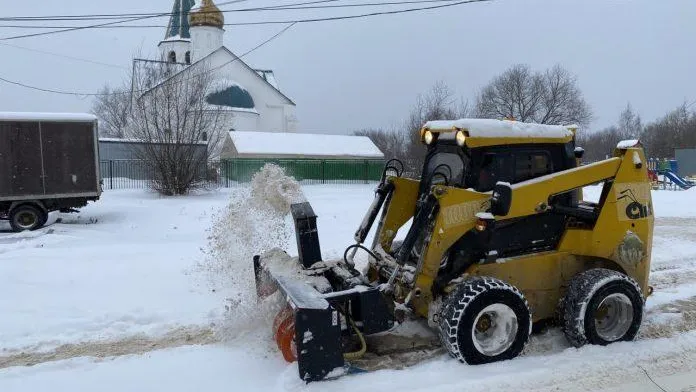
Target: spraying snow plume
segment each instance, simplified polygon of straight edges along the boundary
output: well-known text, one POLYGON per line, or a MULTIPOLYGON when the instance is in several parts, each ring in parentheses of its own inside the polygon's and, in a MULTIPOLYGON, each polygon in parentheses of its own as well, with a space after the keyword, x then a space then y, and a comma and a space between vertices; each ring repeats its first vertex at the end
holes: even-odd
POLYGON ((278 214, 287 215, 290 211, 291 204, 307 201, 298 182, 293 178, 287 176, 281 167, 272 164, 268 164, 252 178, 251 187, 252 202, 257 209, 272 211, 278 214))
POLYGON ((212 226, 209 230, 209 242, 206 251, 206 259, 201 268, 207 273, 213 290, 226 298, 226 319, 217 331, 221 338, 226 339, 234 338, 245 332, 253 331, 271 322, 281 302, 270 299, 259 304, 256 294, 252 260, 253 256, 275 248, 287 249, 293 234, 291 221, 288 216, 291 204, 305 200, 300 186, 295 179, 286 175, 282 168, 272 164, 267 164, 253 177, 250 188, 237 190, 232 196, 229 204, 214 217, 212 226))

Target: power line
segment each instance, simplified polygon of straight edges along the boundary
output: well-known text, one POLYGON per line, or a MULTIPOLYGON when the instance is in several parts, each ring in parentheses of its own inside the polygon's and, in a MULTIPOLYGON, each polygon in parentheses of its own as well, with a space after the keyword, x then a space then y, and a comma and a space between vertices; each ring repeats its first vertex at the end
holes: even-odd
MULTIPOLYGON (((270 38, 243 54, 232 60, 219 66, 195 76, 196 77, 208 72, 218 69, 228 64, 238 60, 265 45, 281 35, 295 25, 301 23, 342 20, 362 18, 381 15, 389 15, 437 9, 466 4, 476 3, 491 2, 496 0, 462 0, 454 3, 423 7, 398 10, 375 12, 357 15, 330 17, 325 18, 305 19, 292 21, 250 22, 247 24, 278 24, 283 23, 288 25, 270 38)), ((25 84, 20 82, 9 80, 4 78, 0 78, 3 82, 39 91, 66 95, 81 96, 99 96, 124 94, 126 93, 81 93, 57 90, 42 88, 25 84)), ((238 2, 247 0, 235 0, 238 2)), ((60 30, 56 32, 62 32, 65 30, 60 30)), ((50 34, 53 32, 48 32, 44 34, 50 34)), ((119 22, 110 22, 114 24, 119 22)), ((13 38, 4 38, 8 40, 13 38)))
POLYGON ((1 45, 18 49, 33 52, 49 55, 82 62, 114 68, 129 69, 129 68, 124 66, 113 64, 87 59, 56 53, 37 49, 20 46, 3 42, 0 42, 0 46, 1 45))
MULTIPOLYGON (((0 41, 10 40, 55 34, 86 29, 98 27, 108 26, 117 24, 130 22, 154 18, 159 16, 171 14, 172 13, 165 13, 163 14, 153 15, 134 18, 130 18, 125 20, 103 23, 98 24, 89 26, 82 26, 51 31, 47 32, 28 34, 10 37, 0 38, 0 41)), ((229 1, 219 4, 222 5, 243 2, 249 0, 235 0, 229 1)))
MULTIPOLYGON (((455 0, 438 0, 441 1, 450 1, 449 3, 423 7, 398 10, 382 11, 351 15, 291 20, 274 21, 243 22, 226 24, 226 26, 240 26, 263 25, 277 24, 308 23, 356 19, 385 15, 391 15, 431 10, 444 8, 473 3, 491 2, 496 0, 463 0, 450 2, 455 0)), ((152 16, 121 21, 105 23, 89 26, 70 28, 48 32, 29 34, 11 37, 0 38, 0 41, 31 37, 91 28, 99 28, 132 21, 141 20, 147 18, 152 18, 152 16)), ((136 26, 126 26, 131 28, 136 26)))
MULTIPOLYGON (((367 3, 341 4, 325 5, 318 6, 314 4, 341 1, 339 0, 321 0, 299 3, 261 7, 227 10, 221 10, 222 13, 258 12, 273 11, 296 10, 319 9, 371 7, 428 3, 453 2, 458 0, 413 0, 391 1, 383 1, 367 3)), ((151 17, 172 16, 178 15, 175 13, 125 13, 121 14, 103 14, 67 15, 35 17, 24 16, 20 17, 0 17, 0 21, 23 21, 27 22, 40 21, 69 21, 92 20, 122 19, 127 18, 153 16, 151 17)))
MULTIPOLYGON (((99 96, 122 95, 145 92, 150 90, 143 90, 122 92, 110 93, 84 93, 51 89, 34 86, 0 77, 0 81, 25 88, 43 92, 81 97, 94 96, 99 96)), ((296 24, 293 23, 287 26, 269 38, 244 53, 225 63, 197 74, 190 77, 173 83, 182 83, 187 81, 214 71, 239 60, 264 46, 280 36, 296 24)))

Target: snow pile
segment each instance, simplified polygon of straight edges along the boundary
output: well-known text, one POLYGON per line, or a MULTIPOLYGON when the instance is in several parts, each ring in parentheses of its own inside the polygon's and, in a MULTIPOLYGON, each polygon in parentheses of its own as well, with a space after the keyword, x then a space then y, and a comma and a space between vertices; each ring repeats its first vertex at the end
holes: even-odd
POLYGON ((250 189, 241 189, 232 195, 229 205, 215 215, 210 229, 205 261, 200 266, 207 275, 213 291, 225 297, 227 310, 225 319, 216 332, 223 339, 235 338, 242 333, 253 331, 257 329, 271 330, 262 326, 271 322, 280 303, 271 299, 259 303, 256 292, 252 258, 274 248, 288 249, 292 233, 292 223, 288 218, 291 203, 305 201, 299 185, 292 177, 286 176, 281 167, 268 163, 254 176, 250 189))

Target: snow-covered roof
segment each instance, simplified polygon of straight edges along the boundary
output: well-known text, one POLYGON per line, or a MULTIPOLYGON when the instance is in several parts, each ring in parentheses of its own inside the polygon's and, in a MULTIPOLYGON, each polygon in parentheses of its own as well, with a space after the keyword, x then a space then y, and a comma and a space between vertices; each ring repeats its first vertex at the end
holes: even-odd
MULTIPOLYGON (((146 144, 150 143, 155 144, 174 144, 178 142, 176 141, 167 142, 149 141, 149 142, 144 140, 131 138, 117 138, 101 137, 97 140, 100 142, 113 143, 119 143, 142 144, 146 144)), ((180 144, 185 145, 205 145, 209 144, 205 141, 200 141, 196 142, 192 142, 188 143, 184 142, 179 142, 180 144)))
POLYGON ((265 80, 274 87, 274 88, 279 89, 279 87, 273 71, 271 70, 264 70, 256 69, 255 71, 265 80))
POLYGON ((278 133, 272 132, 249 132, 233 131, 228 133, 237 156, 225 156, 230 154, 223 152, 223 158, 238 157, 303 157, 370 158, 381 159, 385 156, 368 137, 362 136, 333 135, 323 134, 278 133))
MULTIPOLYGON (((233 59, 227 63, 236 62, 242 65, 266 83, 281 97, 286 100, 288 104, 295 106, 295 104, 291 99, 278 89, 277 85, 272 84, 271 82, 257 71, 250 67, 244 60, 237 56, 230 50, 224 46, 217 49, 203 58, 198 60, 186 67, 184 67, 179 71, 169 77, 157 82, 152 88, 142 94, 145 95, 154 90, 166 82, 182 75, 186 72, 191 72, 198 66, 204 64, 214 55, 219 52, 225 52, 233 57, 233 59)), ((275 81, 274 77, 271 81, 275 81)))
POLYGON ((34 112, 0 112, 0 121, 81 121, 96 121, 97 117, 91 114, 83 113, 56 113, 34 112))
POLYGON ((189 38, 184 38, 179 35, 175 35, 177 36, 172 36, 167 38, 160 42, 160 44, 164 42, 176 42, 180 41, 189 42, 192 40, 189 38))
POLYGON ((527 123, 507 120, 485 119, 461 119, 457 120, 428 121, 423 128, 435 131, 451 131, 455 129, 466 129, 470 137, 501 138, 567 138, 573 136, 572 128, 577 126, 568 126, 527 123))

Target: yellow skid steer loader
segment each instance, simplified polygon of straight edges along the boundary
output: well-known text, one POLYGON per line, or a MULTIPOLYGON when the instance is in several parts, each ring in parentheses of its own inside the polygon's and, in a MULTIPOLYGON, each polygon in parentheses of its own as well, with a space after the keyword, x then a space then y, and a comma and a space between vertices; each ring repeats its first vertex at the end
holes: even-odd
POLYGON ((507 120, 466 119, 428 122, 420 132, 427 151, 420 180, 402 177, 403 165, 395 159, 388 162, 373 201, 342 260, 322 261, 315 215, 309 203, 292 205, 299 255, 295 258, 278 249, 254 257, 257 292, 263 298, 280 289, 287 304, 274 320, 274 336, 286 360, 297 361, 301 379, 315 381, 357 370, 356 361, 370 351, 370 336, 383 337, 398 325, 406 313, 425 319, 439 337, 442 346, 450 355, 467 364, 480 364, 515 358, 525 348, 534 324, 556 320, 573 346, 633 340, 641 324, 645 300, 652 290, 648 285, 653 229, 653 210, 645 156, 639 141, 620 142, 611 158, 581 166, 582 149, 574 144, 576 127, 530 124, 507 120), (369 253, 369 265, 365 274, 356 269, 353 259, 358 249, 369 253), (598 202, 583 200, 583 187, 596 184, 602 188, 598 202), (377 220, 375 239, 366 246, 367 235, 377 220), (399 231, 406 233, 402 241, 394 241, 399 231))

